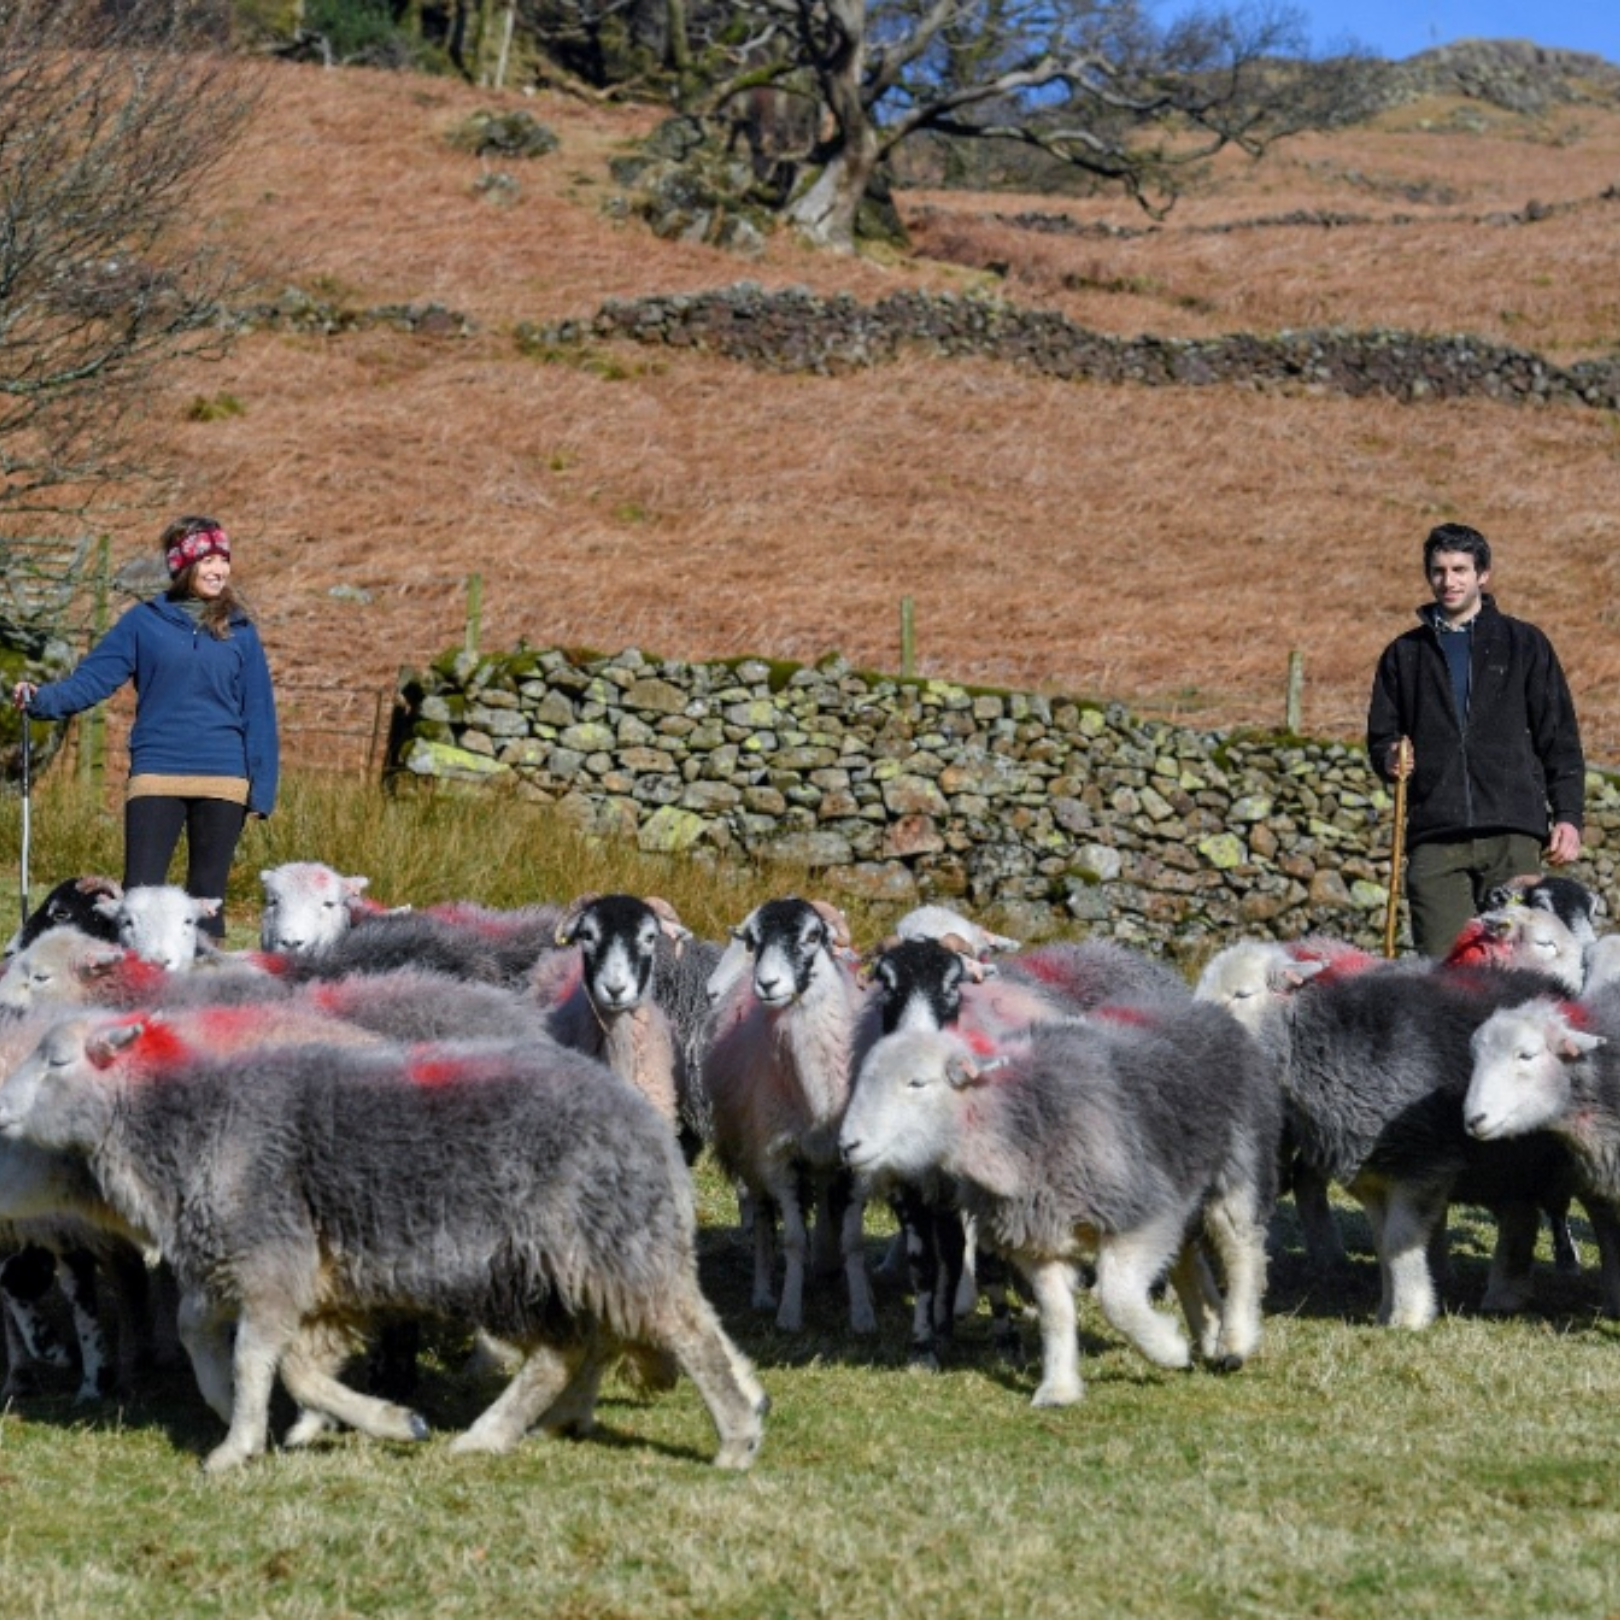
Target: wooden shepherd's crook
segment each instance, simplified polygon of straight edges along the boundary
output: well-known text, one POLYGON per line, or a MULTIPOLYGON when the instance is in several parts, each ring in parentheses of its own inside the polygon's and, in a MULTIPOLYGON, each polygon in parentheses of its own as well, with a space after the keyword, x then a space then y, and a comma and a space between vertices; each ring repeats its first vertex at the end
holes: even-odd
MULTIPOLYGON (((1403 769, 1396 777, 1394 802, 1390 874, 1384 933, 1384 956, 1392 960, 1396 955, 1396 936, 1398 924, 1399 900, 1405 844, 1407 772, 1403 769)), ((1400 743, 1399 763, 1404 767, 1406 763, 1405 738, 1400 743)))

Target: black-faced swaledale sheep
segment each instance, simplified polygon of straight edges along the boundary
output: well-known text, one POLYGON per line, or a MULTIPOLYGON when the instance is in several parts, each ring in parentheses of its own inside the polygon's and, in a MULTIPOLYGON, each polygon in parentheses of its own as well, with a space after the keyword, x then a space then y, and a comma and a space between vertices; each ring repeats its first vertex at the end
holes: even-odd
POLYGON ((1281 1103, 1247 1033, 1222 1010, 1187 1000, 1108 1009, 1089 1019, 1034 1025, 987 1059, 952 1031, 905 1030, 881 1039, 864 1060, 839 1137, 846 1160, 860 1177, 948 1175, 985 1240, 1028 1276, 1041 1316, 1044 1368, 1035 1404, 1060 1406, 1081 1398, 1072 1268, 1094 1251, 1097 1298, 1108 1320, 1153 1362, 1170 1368, 1189 1364, 1189 1344, 1170 1319, 1153 1308, 1149 1290, 1169 1273, 1203 1355, 1224 1365, 1238 1365, 1258 1348, 1266 1262, 1264 1233, 1274 1197, 1281 1103), (1201 1240, 1206 1238, 1224 1273, 1225 1297, 1212 1312, 1201 1240))
POLYGON ((776 1321, 784 1330, 797 1331, 803 1326, 803 1290, 809 1251, 808 1214, 838 1231, 841 1262, 848 1282, 851 1328, 865 1334, 876 1330, 864 1255, 861 1204, 838 1157, 837 1130, 849 1096, 862 991, 848 962, 849 934, 843 915, 826 903, 787 898, 761 904, 735 931, 752 959, 752 973, 732 984, 715 1011, 712 1039, 704 1059, 703 1077, 712 1110, 715 1150, 721 1164, 751 1194, 755 1250, 753 1303, 763 1310, 774 1304, 772 1238, 775 1213, 780 1213, 786 1270, 776 1321))
MULTIPOLYGON (((0 1131, 85 1156, 98 1188, 126 1220, 152 1232, 176 1269, 190 1327, 235 1316, 231 1431, 206 1461, 213 1472, 241 1463, 266 1446, 269 1396, 277 1370, 302 1406, 368 1428, 369 1401, 354 1410, 328 1376, 321 1338, 394 1312, 431 1313, 483 1327, 526 1353, 504 1393, 454 1444, 463 1451, 510 1449, 533 1423, 588 1426, 602 1364, 627 1345, 671 1353, 696 1384, 717 1426, 720 1466, 747 1467, 761 1442, 763 1397, 751 1370, 726 1337, 697 1284, 692 1187, 669 1130, 639 1095, 582 1054, 484 1042, 413 1048, 262 1047, 226 1059, 200 1055, 157 1026, 124 1024, 113 1038, 97 1037, 93 1019, 64 1019, 0 1088, 0 1131)), ((420 1436, 421 1420, 401 1411, 394 1437, 420 1436)))
POLYGON ((581 895, 565 911, 555 936, 560 949, 543 958, 531 979, 533 995, 546 1014, 551 1035, 563 1044, 600 1059, 645 1096, 676 1131, 679 1127, 679 1100, 685 1085, 684 1065, 673 1027, 652 993, 660 940, 678 941, 690 935, 668 902, 625 894, 581 895))
POLYGON ((122 892, 122 886, 113 878, 90 874, 58 882, 24 921, 4 949, 3 957, 9 959, 51 928, 70 927, 109 943, 117 940, 116 923, 97 907, 100 900, 117 898, 122 892))

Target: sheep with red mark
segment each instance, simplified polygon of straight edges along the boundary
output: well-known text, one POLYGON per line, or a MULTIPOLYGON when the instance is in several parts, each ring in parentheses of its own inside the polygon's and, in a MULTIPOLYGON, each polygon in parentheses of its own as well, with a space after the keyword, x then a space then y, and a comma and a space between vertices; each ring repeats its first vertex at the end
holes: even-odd
MULTIPOLYGON (((602 1366, 624 1346, 670 1352, 698 1386, 719 1432, 718 1465, 748 1467, 762 1439, 763 1393, 698 1288, 691 1184, 669 1131, 642 1097, 582 1054, 488 1042, 419 1047, 266 1046, 225 1058, 201 1054, 155 1024, 124 1024, 113 1037, 96 1036, 91 1020, 64 1019, 0 1087, 0 1133, 83 1156, 101 1193, 125 1219, 155 1234, 181 1282, 188 1329, 233 1315, 231 1429, 204 1465, 217 1473, 265 1450, 270 1392, 277 1372, 302 1406, 367 1428, 375 1402, 352 1408, 325 1373, 323 1339, 395 1312, 438 1314, 482 1327, 521 1348, 525 1358, 504 1392, 453 1445, 457 1451, 510 1450, 532 1424, 588 1428, 602 1366)), ((420 1437, 422 1420, 402 1411, 390 1437, 420 1437)))
POLYGON ((1030 1283, 1042 1319, 1043 1373, 1034 1404, 1063 1406, 1081 1398, 1073 1282, 1076 1263, 1094 1252, 1097 1298, 1108 1320, 1155 1364, 1185 1368, 1192 1357, 1186 1337, 1151 1305, 1150 1289, 1168 1273, 1203 1357, 1221 1366, 1238 1366, 1259 1348, 1266 1262, 1265 1233, 1274 1193, 1281 1103, 1248 1034, 1220 1010, 1186 999, 1113 1009, 1117 1015, 1034 1025, 985 1058, 955 1031, 905 1030, 882 1038, 864 1059, 839 1135, 843 1156, 859 1178, 949 1176, 983 1240, 1018 1266, 1030 1283), (1207 1242, 1224 1269, 1225 1299, 1211 1295, 1201 1242, 1207 1242))
POLYGON ((848 1282, 851 1329, 868 1334, 876 1328, 864 1256, 862 1224, 864 1210, 837 1155, 837 1131, 850 1093, 857 1023, 864 994, 850 966, 848 924, 836 907, 795 897, 764 902, 736 928, 736 938, 752 959, 752 973, 733 984, 716 1010, 713 1037, 704 1059, 703 1080, 712 1107, 715 1151, 723 1168, 742 1184, 750 1196, 755 1255, 753 1304, 763 1310, 775 1304, 772 1249, 776 1216, 781 1218, 785 1274, 776 1321, 786 1332, 801 1330, 812 1210, 818 1232, 838 1231, 838 1255, 848 1282))
POLYGON ((1349 1191, 1365 1208, 1381 1272, 1380 1324, 1419 1329, 1433 1321, 1438 1304, 1430 1251, 1443 1245, 1445 1211, 1451 1202, 1480 1204, 1497 1214, 1498 1240, 1482 1309, 1517 1310, 1527 1295, 1539 1208, 1559 1208, 1574 1189, 1573 1165, 1558 1143, 1546 1135, 1490 1149, 1469 1139, 1462 1125, 1471 1033, 1495 1010, 1547 992, 1551 980, 1523 968, 1443 968, 1428 962, 1388 964, 1354 971, 1353 959, 1303 960, 1284 946, 1251 942, 1229 948, 1209 964, 1196 993, 1224 1004, 1253 1030, 1268 1053, 1287 1104, 1289 1128, 1302 1160, 1349 1191))
POLYGON ((652 994, 660 941, 681 942, 691 935, 668 902, 656 897, 646 900, 627 894, 579 896, 566 910, 555 932, 560 949, 543 958, 532 977, 533 995, 546 1014, 550 1034, 563 1044, 597 1058, 641 1092, 676 1131, 679 1127, 680 1097, 688 1089, 672 1026, 652 994))
POLYGON ((370 880, 366 876, 344 875, 322 862, 298 861, 260 871, 260 880, 264 898, 261 916, 260 941, 262 950, 284 952, 319 952, 337 941, 360 917, 383 914, 386 909, 363 897, 370 880))

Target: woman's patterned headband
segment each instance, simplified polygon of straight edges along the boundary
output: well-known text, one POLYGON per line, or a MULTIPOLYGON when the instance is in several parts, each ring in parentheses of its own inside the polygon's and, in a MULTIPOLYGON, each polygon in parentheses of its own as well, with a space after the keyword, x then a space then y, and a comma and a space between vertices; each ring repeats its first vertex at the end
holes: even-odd
POLYGON ((174 542, 166 551, 166 562, 171 578, 175 577, 192 564, 207 556, 218 555, 229 561, 231 557, 230 542, 224 529, 213 527, 186 534, 174 542))

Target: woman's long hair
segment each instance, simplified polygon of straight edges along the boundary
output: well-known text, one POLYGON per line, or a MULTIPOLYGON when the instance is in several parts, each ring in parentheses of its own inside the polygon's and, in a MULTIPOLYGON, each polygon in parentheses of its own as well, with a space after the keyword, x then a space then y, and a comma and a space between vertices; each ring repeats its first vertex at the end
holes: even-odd
MULTIPOLYGON (((245 601, 228 581, 219 596, 203 603, 200 620, 201 626, 217 639, 229 639, 233 617, 251 622, 252 615, 245 601)), ((190 515, 176 519, 167 526, 160 537, 159 548, 165 554, 175 542, 190 534, 221 527, 213 518, 200 515, 190 515)), ((194 596, 194 576, 198 563, 187 564, 172 580, 166 595, 172 600, 180 601, 194 596)))

